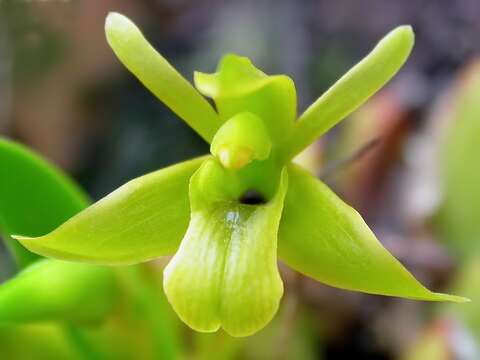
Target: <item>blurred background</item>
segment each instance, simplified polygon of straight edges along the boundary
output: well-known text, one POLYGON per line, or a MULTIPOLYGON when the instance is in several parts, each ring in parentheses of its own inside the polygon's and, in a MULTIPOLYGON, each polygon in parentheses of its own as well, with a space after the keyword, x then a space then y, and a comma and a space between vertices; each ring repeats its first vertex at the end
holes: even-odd
MULTIPOLYGON (((298 158, 362 214, 383 244, 431 290, 450 291, 472 298, 473 304, 443 305, 354 293, 326 287, 281 267, 287 290, 276 320, 260 333, 245 340, 232 340, 221 334, 210 343, 207 336, 194 342, 190 331, 180 325, 186 354, 211 346, 210 358, 265 359, 480 359, 480 216, 480 61, 476 58, 480 53, 480 2, 476 0, 402 1, 397 2, 344 0, 330 1, 306 0, 224 1, 152 0, 134 1, 4 0, 0 2, 0 134, 27 144, 73 176, 97 200, 128 180, 164 166, 209 151, 205 143, 139 83, 117 60, 106 44, 103 27, 106 13, 116 10, 132 18, 158 50, 190 81, 194 70, 213 72, 222 54, 232 52, 247 56, 268 74, 285 73, 295 80, 300 113, 370 50, 382 36, 397 25, 411 24, 416 34, 416 44, 410 59, 393 81, 356 112, 298 158)), ((11 262, 3 250, 0 261, 0 279, 11 276, 11 262)))

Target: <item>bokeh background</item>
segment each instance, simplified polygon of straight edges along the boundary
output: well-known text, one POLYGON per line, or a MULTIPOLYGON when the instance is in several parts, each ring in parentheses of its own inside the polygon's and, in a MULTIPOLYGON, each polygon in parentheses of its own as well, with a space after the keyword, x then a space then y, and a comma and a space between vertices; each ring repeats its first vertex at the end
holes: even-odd
MULTIPOLYGON (((212 72, 223 53, 232 52, 250 57, 256 65, 269 74, 284 73, 295 79, 300 113, 348 69, 363 57, 385 33, 400 24, 411 24, 416 34, 416 45, 406 65, 388 86, 311 148, 299 159, 360 212, 385 246, 428 287, 472 297, 473 303, 462 305, 442 305, 354 293, 326 287, 281 267, 287 290, 275 322, 248 340, 233 340, 221 335, 219 342, 193 341, 189 329, 181 328, 186 354, 195 359, 196 349, 207 347, 210 358, 276 359, 480 359, 480 259, 476 256, 480 247, 480 63, 476 57, 480 54, 480 2, 476 0, 403 1, 309 0, 220 1, 156 0, 131 1, 1 0, 0 5, 0 134, 27 144, 73 176, 97 200, 131 178, 208 151, 206 144, 150 93, 118 62, 106 43, 103 27, 107 12, 119 11, 136 21, 153 45, 190 81, 194 70, 212 72)), ((7 279, 12 273, 12 263, 4 250, 0 252, 0 278, 7 279)))

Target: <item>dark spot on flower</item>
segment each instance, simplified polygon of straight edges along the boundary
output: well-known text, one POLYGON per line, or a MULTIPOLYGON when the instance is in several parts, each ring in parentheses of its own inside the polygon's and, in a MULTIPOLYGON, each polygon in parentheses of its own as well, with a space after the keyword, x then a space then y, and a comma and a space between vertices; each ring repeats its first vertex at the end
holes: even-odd
POLYGON ((247 190, 239 199, 240 203, 250 205, 254 205, 265 204, 267 201, 263 195, 257 191, 252 189, 251 190, 247 190))

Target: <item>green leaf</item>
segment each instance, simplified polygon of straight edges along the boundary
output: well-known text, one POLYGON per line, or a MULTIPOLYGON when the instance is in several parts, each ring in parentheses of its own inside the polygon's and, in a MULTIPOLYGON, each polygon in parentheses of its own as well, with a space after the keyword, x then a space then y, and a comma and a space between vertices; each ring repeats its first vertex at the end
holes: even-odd
POLYGON ((344 75, 317 100, 300 116, 288 145, 286 146, 287 158, 291 158, 298 153, 361 105, 395 75, 407 59, 412 49, 414 42, 414 35, 410 26, 400 26, 393 30, 383 38, 369 54, 344 75))
POLYGON ((188 187, 189 178, 206 158, 202 157, 174 165, 132 180, 70 219, 49 234, 36 238, 21 236, 13 236, 30 250, 44 256, 67 260, 75 260, 101 264, 131 264, 147 261, 160 256, 174 253, 187 228, 189 216, 188 187))
POLYGON ((284 197, 287 187, 287 173, 283 171, 276 195, 267 203, 260 205, 244 205, 234 199, 209 202, 202 193, 204 188, 202 172, 211 170, 207 161, 192 178, 190 186, 190 195, 192 210, 190 225, 179 249, 166 268, 164 274, 164 288, 169 301, 181 319, 193 329, 203 332, 212 332, 221 327, 232 336, 248 336, 265 326, 272 318, 276 312, 283 292, 283 286, 278 272, 276 250, 277 232, 282 210, 284 197))
POLYGON ((292 165, 288 168, 289 174, 289 190, 286 197, 284 211, 279 232, 279 258, 296 270, 319 281, 331 286, 374 294, 396 296, 420 300, 467 302, 461 297, 431 292, 418 282, 381 244, 356 211, 342 201, 324 184, 296 165, 292 165))
POLYGON ((215 111, 210 105, 187 80, 172 67, 148 42, 133 22, 123 15, 116 13, 111 13, 107 16, 105 27, 107 41, 119 59, 147 88, 208 142, 210 142, 221 123, 219 118, 215 111))
MULTIPOLYGON (((162 288, 163 268, 154 263, 116 268, 121 279, 122 288, 127 295, 128 302, 121 312, 121 321, 126 324, 122 325, 128 330, 124 335, 138 337, 139 324, 142 330, 141 341, 141 347, 144 353, 148 354, 147 358, 156 359, 183 359, 184 346, 181 332, 184 328, 168 302, 162 288)), ((140 358, 146 358, 138 353, 138 349, 133 348, 127 340, 127 345, 132 352, 127 359, 140 358)), ((118 329, 118 324, 113 325, 118 329)))
POLYGON ((112 305, 117 303, 117 291, 115 278, 111 269, 97 266, 63 262, 54 260, 44 260, 31 265, 12 279, 3 284, 0 288, 0 323, 29 323, 37 321, 67 321, 79 323, 89 323, 101 320, 114 309, 112 305))
POLYGON ((77 350, 72 347, 70 342, 65 339, 65 334, 64 329, 56 324, 45 323, 34 324, 14 326, 8 325, 4 326, 0 325, 0 346, 2 359, 24 359, 47 360, 85 360, 85 357, 81 356, 77 350))
POLYGON ((194 79, 195 85, 201 93, 212 98, 215 102, 219 114, 223 122, 242 112, 249 112, 262 119, 268 131, 273 143, 279 145, 287 138, 293 126, 296 115, 296 93, 293 81, 288 77, 284 75, 268 76, 254 66, 248 58, 229 54, 222 58, 216 73, 210 74, 195 72, 194 79))
MULTIPOLYGON (((43 320, 65 320, 96 321, 116 303, 116 283, 111 269, 74 264, 70 264, 51 260, 28 266, 23 272, 0 286, 0 322, 7 323, 29 322, 43 320), (96 292, 95 297, 90 296, 90 291, 96 292)), ((52 230, 67 219, 87 206, 88 202, 86 195, 71 181, 53 166, 30 150, 12 141, 0 138, 0 214, 2 229, 6 236, 14 232, 24 232, 34 235, 39 235, 52 230)), ((24 255, 28 253, 17 241, 16 254, 21 260, 34 260, 38 258, 24 255)), ((23 266, 29 262, 22 261, 23 266)))
POLYGON ((450 94, 447 105, 450 111, 441 113, 445 118, 433 120, 441 123, 444 129, 444 136, 440 145, 439 154, 440 178, 444 197, 439 220, 436 225, 440 231, 440 235, 457 255, 468 256, 480 254, 480 247, 479 243, 480 233, 480 163, 478 156, 480 149, 480 67, 478 63, 470 66, 467 71, 461 73, 458 80, 450 94))
POLYGON ((72 182, 56 169, 30 150, 12 141, 0 138, 0 230, 7 239, 7 243, 15 256, 20 267, 24 267, 39 257, 29 252, 16 241, 11 239, 8 235, 18 233, 25 233, 32 236, 42 235, 50 231, 87 206, 88 202, 86 195, 72 182))
POLYGON ((474 338, 477 343, 480 343, 480 308, 476 305, 480 300, 480 256, 478 253, 473 256, 469 257, 466 261, 462 263, 456 274, 451 286, 452 290, 464 294, 470 298, 473 302, 466 304, 441 304, 436 313, 440 316, 453 319, 463 326, 474 338))

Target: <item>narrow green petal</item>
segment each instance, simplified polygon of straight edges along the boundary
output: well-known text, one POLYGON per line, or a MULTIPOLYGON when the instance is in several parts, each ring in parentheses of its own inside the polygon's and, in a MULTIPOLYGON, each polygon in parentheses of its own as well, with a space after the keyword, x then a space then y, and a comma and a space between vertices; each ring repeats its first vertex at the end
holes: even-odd
POLYGON ((286 197, 285 206, 279 233, 279 257, 294 269, 319 281, 335 287, 369 293, 402 297, 420 300, 463 302, 467 299, 455 296, 431 292, 418 282, 381 244, 357 212, 341 200, 324 184, 296 165, 292 165, 288 168, 289 174, 289 190, 286 197))
POLYGON ((24 233, 33 236, 40 236, 50 231, 87 206, 88 202, 87 197, 77 186, 55 168, 39 156, 21 145, 9 140, 0 138, 0 231, 6 237, 7 241, 21 268, 39 258, 34 254, 30 253, 16 241, 10 238, 9 234, 24 233))
POLYGON ((288 159, 293 157, 357 108, 376 92, 397 73, 408 57, 413 47, 414 41, 414 34, 410 26, 400 26, 393 30, 383 38, 369 54, 344 75, 304 112, 300 117, 289 144, 286 148, 288 159))
POLYGON ((278 272, 276 254, 276 243, 278 227, 283 206, 283 201, 287 186, 287 175, 284 169, 276 196, 264 205, 244 205, 233 199, 229 200, 209 202, 202 196, 197 196, 202 190, 202 172, 211 170, 207 162, 192 178, 190 188, 192 211, 190 225, 178 251, 165 269, 164 288, 170 302, 181 319, 194 330, 211 333, 221 327, 232 336, 248 336, 259 330, 269 322, 276 312, 283 292, 283 286, 278 272))
POLYGON ((51 260, 43 260, 26 268, 15 277, 0 286, 0 323, 29 323, 41 321, 67 321, 81 323, 98 322, 114 309, 113 305, 118 302, 118 294, 115 277, 110 268, 51 260))
POLYGON ((175 165, 132 180, 72 218, 47 235, 36 238, 15 236, 26 248, 41 255, 66 260, 75 260, 101 264, 130 264, 142 262, 164 255, 172 254, 177 248, 187 228, 189 216, 188 187, 189 178, 206 158, 202 157, 175 165))
POLYGON ((105 27, 107 41, 121 62, 156 96, 185 121, 201 136, 207 141, 210 142, 221 123, 219 118, 215 111, 210 105, 187 80, 172 67, 148 42, 133 22, 123 15, 116 13, 111 13, 107 16, 105 27))
POLYGON ((223 122, 242 112, 249 112, 262 119, 274 144, 282 144, 291 132, 296 116, 296 92, 293 80, 284 75, 268 76, 254 66, 248 58, 232 54, 227 54, 221 60, 216 73, 208 74, 196 72, 194 78, 195 85, 201 93, 212 98, 215 102, 219 114, 223 122))

